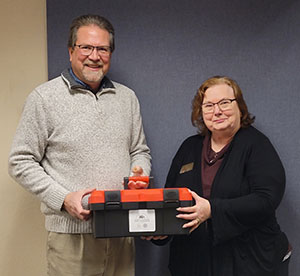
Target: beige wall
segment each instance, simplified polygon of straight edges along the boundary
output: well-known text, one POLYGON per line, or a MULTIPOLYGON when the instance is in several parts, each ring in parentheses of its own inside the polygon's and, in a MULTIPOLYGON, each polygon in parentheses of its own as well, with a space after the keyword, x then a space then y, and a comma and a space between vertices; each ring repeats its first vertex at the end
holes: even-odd
POLYGON ((0 51, 0 140, 0 204, 1 216, 0 239, 0 275, 11 276, 41 276, 46 275, 45 247, 46 235, 44 228, 44 219, 39 210, 39 203, 36 198, 24 190, 9 177, 7 171, 7 159, 11 143, 22 109, 25 98, 35 86, 47 80, 46 30, 46 0, 0 0, 0 32, 1 36, 0 51))

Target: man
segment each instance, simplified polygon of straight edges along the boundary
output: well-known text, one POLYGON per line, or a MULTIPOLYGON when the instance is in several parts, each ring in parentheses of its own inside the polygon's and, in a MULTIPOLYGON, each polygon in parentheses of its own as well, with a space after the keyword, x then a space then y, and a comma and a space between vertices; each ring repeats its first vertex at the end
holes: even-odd
POLYGON ((45 216, 45 225, 48 233, 47 249, 48 275, 55 276, 77 275, 134 276, 134 247, 133 238, 94 239, 92 235, 90 212, 87 206, 87 196, 95 189, 122 189, 122 179, 131 173, 149 175, 151 166, 149 149, 146 143, 137 99, 133 91, 126 87, 105 77, 109 69, 111 56, 114 49, 114 28, 107 19, 94 15, 84 15, 75 19, 71 25, 68 45, 71 67, 62 72, 61 76, 45 83, 35 89, 28 97, 13 143, 9 159, 9 171, 12 177, 26 189, 37 196, 41 201, 41 209, 45 216))

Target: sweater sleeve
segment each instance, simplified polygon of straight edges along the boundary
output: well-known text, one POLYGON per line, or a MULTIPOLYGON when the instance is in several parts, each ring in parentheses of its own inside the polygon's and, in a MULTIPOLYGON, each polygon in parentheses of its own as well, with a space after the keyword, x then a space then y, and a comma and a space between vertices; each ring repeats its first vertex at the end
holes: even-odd
POLYGON ((35 89, 27 98, 22 114, 12 145, 8 163, 9 174, 21 185, 27 190, 36 196, 50 208, 59 211, 61 208, 65 197, 69 191, 64 188, 47 174, 42 165, 44 154, 47 149, 47 140, 50 134, 51 130, 50 120, 41 97, 35 89))
MULTIPOLYGON (((269 220, 274 219, 276 209, 280 203, 284 193, 285 185, 285 173, 281 162, 274 148, 267 137, 263 136, 254 141, 246 159, 244 170, 244 182, 246 182, 249 188, 248 194, 239 197, 231 198, 214 198, 210 200, 212 215, 212 222, 214 242, 216 244, 230 239, 240 235, 249 230, 262 227, 265 223, 267 225, 269 220)), ((245 183, 235 183, 235 185, 245 185, 245 183)))
POLYGON ((150 150, 147 145, 145 136, 143 128, 141 115, 140 112, 140 108, 138 100, 134 94, 132 101, 132 123, 130 152, 131 162, 131 169, 136 166, 142 167, 145 175, 150 175, 151 167, 151 161, 150 150))

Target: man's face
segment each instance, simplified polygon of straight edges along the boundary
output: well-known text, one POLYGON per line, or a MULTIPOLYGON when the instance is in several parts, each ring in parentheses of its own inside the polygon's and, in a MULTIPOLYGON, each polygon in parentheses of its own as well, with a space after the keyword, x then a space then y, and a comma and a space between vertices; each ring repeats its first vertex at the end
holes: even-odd
MULTIPOLYGON (((79 79, 90 86, 93 89, 97 89, 104 75, 108 72, 110 66, 111 52, 108 56, 99 54, 94 48, 90 55, 83 55, 81 49, 75 46, 74 49, 69 48, 69 53, 72 70, 79 79)), ((110 37, 108 31, 102 29, 95 25, 89 25, 80 27, 77 32, 77 38, 76 45, 103 46, 110 46, 110 37)))

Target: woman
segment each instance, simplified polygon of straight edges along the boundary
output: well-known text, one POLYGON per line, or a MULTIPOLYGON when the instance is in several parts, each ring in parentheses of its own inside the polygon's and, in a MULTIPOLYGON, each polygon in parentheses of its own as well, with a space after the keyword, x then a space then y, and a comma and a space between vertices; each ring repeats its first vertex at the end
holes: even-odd
MULTIPOLYGON (((249 113, 240 88, 235 81, 226 77, 214 77, 205 81, 199 89, 193 101, 192 122, 199 130, 199 135, 191 136, 185 140, 174 157, 166 182, 166 187, 188 187, 191 191, 196 204, 191 207, 178 208, 179 213, 177 217, 189 221, 182 227, 190 227, 191 234, 187 236, 175 236, 171 238, 169 266, 172 276, 196 275, 227 276, 272 276, 287 275, 287 262, 282 262, 288 251, 288 240, 276 222, 275 211, 281 201, 285 187, 285 175, 283 166, 274 148, 267 137, 252 126, 254 119, 249 113), (281 271, 286 266, 286 272, 281 271)), ((157 240, 153 243, 164 244, 167 240, 157 240)))

